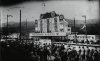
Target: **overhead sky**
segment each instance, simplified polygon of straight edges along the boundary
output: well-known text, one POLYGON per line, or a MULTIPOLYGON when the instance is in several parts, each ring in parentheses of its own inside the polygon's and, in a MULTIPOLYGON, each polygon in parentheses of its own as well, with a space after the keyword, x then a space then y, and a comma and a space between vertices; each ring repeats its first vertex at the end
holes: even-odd
POLYGON ((9 22, 19 22, 19 16, 20 18, 19 13, 20 8, 22 11, 22 21, 25 21, 27 19, 29 21, 34 21, 35 19, 39 19, 39 17, 41 13, 54 11, 58 14, 63 14, 65 18, 70 19, 74 19, 75 16, 76 20, 84 20, 84 17, 83 19, 82 15, 86 15, 87 19, 87 20, 92 19, 98 19, 99 17, 99 2, 97 1, 90 1, 92 2, 88 1, 30 1, 32 2, 27 2, 11 6, 3 7, 0 8, 0 9, 2 13, 1 16, 2 14, 2 21, 4 24, 7 20, 7 19, 6 15, 8 14, 14 16, 12 17, 7 18, 9 19, 9 22), (45 3, 45 7, 44 8, 42 3, 45 3))

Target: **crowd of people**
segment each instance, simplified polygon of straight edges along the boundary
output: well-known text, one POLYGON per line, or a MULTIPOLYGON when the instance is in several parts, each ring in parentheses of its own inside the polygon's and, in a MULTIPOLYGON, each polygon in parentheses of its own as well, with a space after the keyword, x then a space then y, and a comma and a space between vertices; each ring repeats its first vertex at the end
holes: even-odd
POLYGON ((78 49, 77 51, 76 47, 71 47, 71 45, 68 45, 68 46, 66 49, 63 44, 59 45, 55 44, 49 44, 49 45, 46 43, 41 46, 41 44, 31 43, 26 43, 22 41, 9 41, 5 42, 1 42, 1 46, 9 48, 9 47, 12 48, 19 50, 23 52, 24 52, 25 55, 29 56, 32 61, 100 61, 100 57, 99 59, 100 55, 100 50, 97 50, 96 46, 95 49, 90 49, 89 46, 86 46, 86 49, 85 47, 84 49, 85 46, 79 46, 78 45, 78 49))

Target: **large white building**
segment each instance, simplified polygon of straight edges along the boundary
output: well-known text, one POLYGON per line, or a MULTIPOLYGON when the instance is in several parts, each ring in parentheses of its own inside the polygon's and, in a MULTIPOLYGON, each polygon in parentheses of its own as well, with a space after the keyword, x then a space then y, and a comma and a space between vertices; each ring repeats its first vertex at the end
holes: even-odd
POLYGON ((56 15, 56 13, 54 11, 53 12, 52 14, 50 13, 41 14, 40 19, 39 20, 35 20, 35 31, 36 33, 53 33, 53 32, 65 32, 69 34, 71 34, 71 27, 68 27, 68 22, 66 22, 66 20, 65 20, 63 15, 56 15), (51 16, 46 18, 43 17, 47 15, 47 16, 51 16), (56 16, 55 15, 56 15, 56 16))
POLYGON ((46 36, 48 37, 49 35, 49 37, 52 36, 50 37, 55 36, 63 37, 61 36, 66 37, 66 35, 72 34, 71 33, 71 27, 68 26, 68 23, 65 19, 63 15, 56 14, 55 11, 51 11, 53 12, 48 12, 40 15, 40 19, 36 20, 35 21, 35 33, 30 33, 29 37, 30 35, 30 39, 31 38, 35 37, 35 39, 37 35, 38 37, 41 36, 39 37, 46 36))

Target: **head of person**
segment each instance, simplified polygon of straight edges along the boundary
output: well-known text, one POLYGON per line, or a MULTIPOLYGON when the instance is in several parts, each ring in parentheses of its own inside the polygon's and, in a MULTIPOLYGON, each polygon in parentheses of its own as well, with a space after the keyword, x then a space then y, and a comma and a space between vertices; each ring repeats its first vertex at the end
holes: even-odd
POLYGON ((75 50, 75 47, 73 47, 73 50, 75 50))
POLYGON ((79 47, 80 49, 80 46, 79 47))
POLYGON ((84 49, 84 45, 82 48, 84 49))
POLYGON ((89 48, 88 45, 87 48, 89 48))

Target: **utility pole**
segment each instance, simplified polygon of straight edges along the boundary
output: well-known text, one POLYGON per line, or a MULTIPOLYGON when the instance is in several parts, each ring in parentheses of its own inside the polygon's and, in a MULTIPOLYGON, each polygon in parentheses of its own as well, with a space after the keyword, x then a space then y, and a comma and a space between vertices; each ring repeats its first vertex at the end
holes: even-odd
POLYGON ((0 18, 1 16, 0 21, 0 61, 1 59, 1 45, 2 33, 2 27, 1 22, 2 18, 1 20, 2 16, 2 10, 0 13, 0 18))
POLYGON ((7 15, 7 23, 6 28, 7 26, 6 35, 6 40, 7 42, 7 38, 8 30, 8 13, 7 15))
POLYGON ((20 42, 21 40, 21 8, 20 10, 20 42))
POLYGON ((26 20, 26 43, 27 41, 27 18, 26 20))
POLYGON ((75 25, 75 17, 74 20, 74 32, 76 32, 75 25))
POLYGON ((75 38, 74 39, 77 44, 77 38, 76 31, 76 27, 75 16, 74 18, 74 30, 75 38))
POLYGON ((1 43, 2 35, 2 11, 1 9, 0 15, 1 19, 0 17, 0 41, 1 43))
POLYGON ((2 38, 1 36, 3 35, 1 35, 2 33, 1 21, 1 17, 0 19, 0 43, 2 38))

